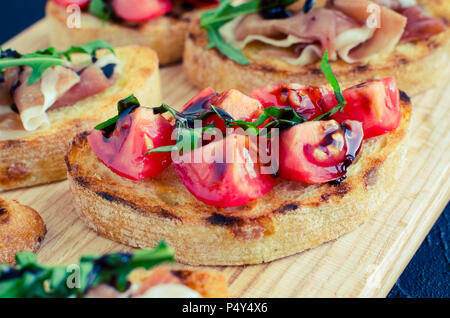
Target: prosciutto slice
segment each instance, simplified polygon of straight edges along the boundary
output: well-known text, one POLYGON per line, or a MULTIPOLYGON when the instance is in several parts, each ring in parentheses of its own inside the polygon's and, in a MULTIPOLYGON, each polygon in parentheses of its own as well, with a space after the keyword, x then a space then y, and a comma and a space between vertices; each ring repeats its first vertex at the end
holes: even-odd
POLYGON ((446 25, 442 21, 431 16, 426 12, 419 6, 416 5, 405 8, 400 11, 401 14, 407 17, 407 24, 403 35, 401 41, 402 43, 407 42, 418 40, 427 39, 432 36, 440 33, 446 31, 446 25))
POLYGON ((104 74, 100 68, 92 66, 85 68, 81 73, 81 78, 80 82, 75 85, 56 101, 50 109, 51 110, 57 109, 65 106, 72 105, 77 102, 88 97, 95 95, 103 91, 114 83, 114 78, 108 79, 104 74))
MULTIPOLYGON (((5 106, 8 106, 14 103, 17 107, 23 127, 27 131, 31 131, 48 127, 50 124, 46 111, 72 105, 81 100, 99 93, 114 84, 117 76, 106 77, 101 68, 111 65, 117 66, 119 62, 114 56, 106 55, 98 60, 95 64, 83 68, 79 67, 75 69, 63 66, 58 66, 52 67, 46 70, 39 81, 32 85, 28 85, 28 80, 32 72, 31 67, 13 67, 5 69, 5 81, 3 84, 6 88, 8 95, 12 96, 12 100, 5 106)), ((4 130, 6 118, 0 118, 4 120, 0 124, 0 130, 4 130)), ((11 122, 12 117, 19 117, 14 113, 8 115, 8 121, 11 122)), ((1 110, 6 111, 8 107, 3 107, 1 110)), ((15 127, 17 120, 14 120, 15 127)))
MULTIPOLYGON (((371 13, 367 10, 368 6, 375 3, 367 0, 333 0, 327 7, 314 8, 305 14, 301 11, 286 19, 279 19, 265 20, 255 13, 230 22, 221 29, 221 33, 225 40, 229 42, 240 50, 252 41, 260 41, 276 47, 289 48, 293 50, 279 50, 278 57, 293 65, 306 65, 319 59, 326 49, 328 50, 330 59, 335 61, 339 57, 349 63, 367 60, 377 54, 388 53, 392 51, 402 36, 406 23, 406 18, 387 7, 381 7, 380 18, 381 28, 375 28, 366 24, 371 13)), ((275 50, 269 48, 267 52, 261 54, 274 55, 275 50)))
POLYGON ((41 128, 48 127, 50 123, 45 113, 52 105, 72 87, 80 82, 80 77, 73 70, 60 66, 56 66, 46 70, 39 81, 31 85, 27 82, 33 70, 29 67, 20 67, 8 68, 5 73, 5 81, 13 97, 14 102, 19 112, 25 130, 32 131, 41 128))
MULTIPOLYGON (((377 25, 372 37, 349 52, 349 56, 354 62, 367 60, 370 57, 380 54, 388 54, 392 52, 400 40, 404 31, 406 25, 407 19, 398 13, 384 6, 380 6, 379 17, 379 25, 377 25)), ((369 10, 371 5, 375 5, 372 1, 366 0, 361 0, 357 1, 351 0, 335 0, 330 2, 330 7, 340 11, 362 24, 366 23, 370 20, 370 16, 374 13, 369 10)))

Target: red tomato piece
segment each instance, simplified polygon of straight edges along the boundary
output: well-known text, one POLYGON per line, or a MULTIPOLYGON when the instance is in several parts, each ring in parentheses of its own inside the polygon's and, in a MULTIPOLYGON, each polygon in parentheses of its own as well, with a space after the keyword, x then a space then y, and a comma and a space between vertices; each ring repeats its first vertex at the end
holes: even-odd
MULTIPOLYGON (((343 91, 343 95, 347 102, 345 107, 343 113, 338 112, 332 117, 340 123, 346 119, 356 120, 362 122, 365 138, 373 137, 384 134, 397 128, 401 119, 401 113, 399 97, 399 92, 394 78, 391 77, 380 80, 367 82, 347 89, 343 91)), ((324 111, 328 111, 338 104, 333 93, 323 98, 323 105, 324 111)))
POLYGON ((260 197, 272 190, 275 179, 272 174, 263 174, 258 161, 258 148, 256 143, 247 136, 240 134, 231 134, 225 138, 208 144, 183 155, 174 162, 174 167, 182 182, 194 197, 206 204, 219 207, 234 207, 243 205, 260 197))
POLYGON ((348 120, 341 124, 332 119, 328 121, 312 121, 297 125, 281 133, 280 138, 279 170, 280 176, 286 179, 307 183, 323 183, 345 177, 347 168, 355 158, 360 148, 363 137, 362 126, 360 122, 348 120))
POLYGON ((210 87, 208 87, 199 92, 199 93, 185 104, 182 108, 181 112, 185 114, 200 114, 211 109, 210 106, 212 99, 217 96, 217 92, 210 87))
POLYGON ((212 104, 216 107, 223 109, 225 111, 235 119, 247 121, 251 121, 253 119, 261 112, 262 106, 260 102, 256 99, 250 97, 246 95, 235 89, 229 89, 216 97, 212 100, 212 104))
MULTIPOLYGON (((204 89, 187 103, 183 106, 182 111, 183 114, 188 114, 199 115, 204 112, 211 110, 211 105, 222 109, 235 119, 251 121, 257 118, 261 112, 261 103, 257 100, 246 95, 234 89, 227 90, 219 95, 211 88, 204 89)), ((216 114, 212 114, 204 119, 203 126, 211 125, 212 124, 224 133, 226 130, 225 121, 216 114)))
POLYGON ((114 11, 118 16, 127 21, 138 22, 144 21, 161 16, 172 10, 172 2, 169 0, 112 0, 112 6, 114 11))
POLYGON ((81 7, 85 7, 88 3, 89 5, 90 0, 54 0, 55 3, 61 6, 66 7, 70 5, 75 4, 81 7))
POLYGON ((171 152, 145 154, 150 150, 159 147, 172 145, 176 142, 171 139, 173 127, 168 120, 160 115, 155 115, 151 109, 140 107, 128 114, 122 114, 116 124, 116 127, 110 136, 105 136, 103 131, 97 130, 93 130, 88 137, 88 141, 93 151, 102 162, 109 168, 116 173, 124 177, 134 180, 138 180, 155 176, 159 174, 171 164, 171 152))
POLYGON ((323 113, 322 109, 320 105, 320 100, 329 93, 326 89, 318 87, 309 86, 298 84, 271 84, 264 87, 253 90, 252 93, 253 98, 258 99, 262 104, 264 108, 272 106, 279 107, 290 107, 303 117, 308 120, 314 119, 323 113))

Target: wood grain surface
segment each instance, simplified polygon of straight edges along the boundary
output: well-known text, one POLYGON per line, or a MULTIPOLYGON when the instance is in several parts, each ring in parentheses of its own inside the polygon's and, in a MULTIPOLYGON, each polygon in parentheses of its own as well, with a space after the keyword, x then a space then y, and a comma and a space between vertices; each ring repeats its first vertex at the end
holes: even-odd
MULTIPOLYGON (((449 131, 450 115, 450 82, 448 78, 441 86, 413 99, 412 125, 409 134, 409 149, 406 161, 397 163, 403 170, 402 176, 393 192, 375 216, 358 229, 336 240, 299 254, 266 264, 253 266, 216 268, 224 273, 229 279, 231 295, 237 297, 385 297, 443 210, 450 198, 450 136, 449 131)), ((86 228, 76 215, 66 181, 53 184, 3 193, 3 197, 16 198, 22 203, 29 205, 41 213, 48 227, 48 233, 38 254, 40 261, 53 264, 76 262, 82 254, 132 250, 127 247, 100 237, 86 228)), ((165 102, 171 105, 180 106, 198 91, 185 80, 180 65, 162 68, 165 102)), ((22 51, 30 51, 48 46, 46 21, 42 20, 4 45, 22 51)))

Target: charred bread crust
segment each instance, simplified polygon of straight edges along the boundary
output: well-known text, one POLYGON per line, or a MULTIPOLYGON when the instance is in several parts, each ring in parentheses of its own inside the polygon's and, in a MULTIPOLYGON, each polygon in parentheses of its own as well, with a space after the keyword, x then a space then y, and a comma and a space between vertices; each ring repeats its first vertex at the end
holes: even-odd
POLYGON ((181 183, 172 167, 156 177, 136 182, 118 176, 105 167, 91 151, 86 139, 87 133, 76 135, 66 157, 69 183, 77 212, 88 226, 99 234, 115 241, 135 247, 152 247, 162 238, 176 249, 176 260, 193 265, 237 265, 267 262, 315 247, 355 229, 375 213, 392 188, 400 171, 398 163, 402 161, 406 151, 404 140, 410 121, 411 104, 406 94, 402 93, 402 120, 400 126, 392 132, 365 141, 355 162, 350 166, 347 179, 338 184, 324 184, 310 185, 279 179, 274 189, 267 195, 247 205, 231 209, 220 209, 206 205, 194 198, 181 183))
MULTIPOLYGON (((252 89, 276 82, 288 83, 295 82, 318 86, 323 86, 328 84, 321 71, 320 62, 304 66, 292 66, 278 59, 263 58, 258 55, 258 46, 253 46, 243 52, 253 62, 245 66, 230 60, 216 49, 205 49, 208 43, 206 32, 200 29, 199 21, 192 21, 186 38, 183 65, 186 76, 192 83, 200 87, 212 87, 218 91, 223 91, 230 88, 235 88, 249 94, 252 89)), ((348 64, 341 60, 330 63, 336 76, 342 85, 348 87, 359 83, 368 80, 394 76, 400 89, 413 96, 435 86, 447 77, 450 71, 450 28, 445 31, 426 40, 416 41, 409 43, 399 44, 389 56, 379 57, 367 63, 348 64)), ((418 2, 424 5, 433 16, 441 18, 450 27, 450 5, 444 1, 438 0, 423 0, 418 2)))
MULTIPOLYGON (((224 298, 229 297, 228 288, 228 283, 226 277, 220 272, 209 270, 198 270, 176 269, 170 270, 171 274, 180 279, 182 284, 198 292, 202 296, 206 298, 224 298)), ((128 278, 132 283, 143 283, 149 275, 151 275, 153 270, 145 270, 141 268, 133 271, 128 278)))
POLYGON ((39 247, 46 233, 46 227, 40 215, 32 208, 20 204, 16 201, 3 199, 0 198, 0 264, 6 263, 11 264, 15 264, 15 255, 20 252, 27 251, 35 252, 39 247))
POLYGON ((46 8, 46 16, 48 20, 49 26, 51 44, 57 48, 64 49, 72 45, 81 45, 97 39, 101 39, 110 43, 114 46, 137 45, 147 46, 155 50, 159 58, 161 65, 165 65, 179 61, 182 56, 184 45, 184 41, 186 30, 191 18, 196 12, 190 12, 180 17, 170 16, 165 16, 150 20, 146 23, 133 26, 126 26, 115 23, 103 21, 88 13, 81 12, 81 28, 69 28, 67 25, 67 20, 70 14, 63 7, 56 5, 52 0, 48 0, 46 8))
POLYGON ((63 180, 66 176, 66 168, 64 162, 64 156, 73 137, 77 134, 92 128, 97 124, 117 114, 117 102, 133 92, 144 105, 159 105, 162 99, 157 57, 154 51, 146 47, 136 46, 129 46, 116 49, 116 54, 123 64, 123 71, 114 85, 101 93, 85 99, 73 105, 48 112, 49 118, 52 124, 48 129, 31 133, 25 137, 0 141, 0 191, 63 180))

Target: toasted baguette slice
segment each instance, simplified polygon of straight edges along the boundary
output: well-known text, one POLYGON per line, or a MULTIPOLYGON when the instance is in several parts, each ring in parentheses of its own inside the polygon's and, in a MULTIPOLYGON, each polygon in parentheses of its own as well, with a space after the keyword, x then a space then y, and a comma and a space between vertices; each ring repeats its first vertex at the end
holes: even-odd
POLYGON ((115 23, 103 21, 91 14, 82 12, 80 22, 80 28, 69 28, 67 22, 71 14, 67 12, 65 8, 55 4, 52 0, 49 0, 46 7, 46 16, 49 24, 50 40, 52 45, 61 49, 69 47, 71 45, 81 45, 97 39, 101 39, 110 43, 114 46, 137 45, 148 46, 157 52, 161 66, 176 62, 181 59, 184 46, 184 40, 191 13, 185 15, 179 18, 175 17, 165 16, 153 19, 138 27, 128 27, 115 23))
POLYGON ((133 46, 118 48, 116 52, 117 56, 122 63, 122 72, 114 85, 101 93, 85 99, 74 105, 47 112, 51 123, 49 129, 32 132, 20 138, 7 140, 0 140, 0 191, 46 183, 61 180, 66 177, 66 170, 64 162, 64 156, 67 151, 69 143, 76 134, 92 128, 97 124, 117 114, 117 102, 133 93, 146 105, 160 105, 162 97, 157 55, 148 47, 133 46))
MULTIPOLYGON (((183 61, 184 70, 187 77, 192 83, 200 87, 212 87, 218 91, 235 88, 249 94, 252 89, 276 82, 286 83, 297 82, 317 86, 323 86, 328 84, 321 71, 320 62, 304 66, 293 66, 279 59, 263 57, 259 53, 262 46, 257 44, 249 46, 244 50, 244 54, 253 62, 248 65, 241 65, 231 60, 215 49, 206 49, 208 41, 205 31, 200 29, 199 21, 193 21, 189 28, 188 35, 186 39, 183 61)), ((436 35, 426 40, 417 41, 398 45, 389 56, 373 59, 366 63, 349 64, 341 60, 330 63, 334 73, 342 85, 348 87, 368 80, 394 76, 400 89, 405 91, 412 96, 416 95, 436 85, 449 76, 450 68, 450 27, 444 32, 436 35)), ((418 2, 425 5, 427 10, 435 16, 440 17, 449 25, 450 17, 450 7, 446 1, 423 0, 418 2)))
POLYGON ((172 167, 156 177, 135 182, 118 176, 102 164, 91 150, 86 138, 87 132, 76 136, 66 157, 69 182, 75 206, 79 215, 89 227, 101 235, 121 243, 136 247, 153 247, 162 238, 175 248, 177 261, 193 265, 231 265, 254 264, 270 261, 315 247, 355 229, 375 213, 389 193, 399 173, 399 165, 405 153, 404 139, 409 125, 411 106, 407 94, 401 93, 402 121, 397 129, 387 134, 366 140, 356 161, 350 166, 347 179, 338 184, 330 183, 311 185, 279 179, 271 192, 257 200, 244 206, 222 209, 206 205, 193 197, 183 185, 172 167))
POLYGON ((46 233, 46 227, 40 215, 32 208, 20 204, 16 201, 3 199, 0 198, 0 264, 8 263, 13 265, 15 262, 15 255, 20 252, 27 251, 36 251, 39 247, 46 233))

